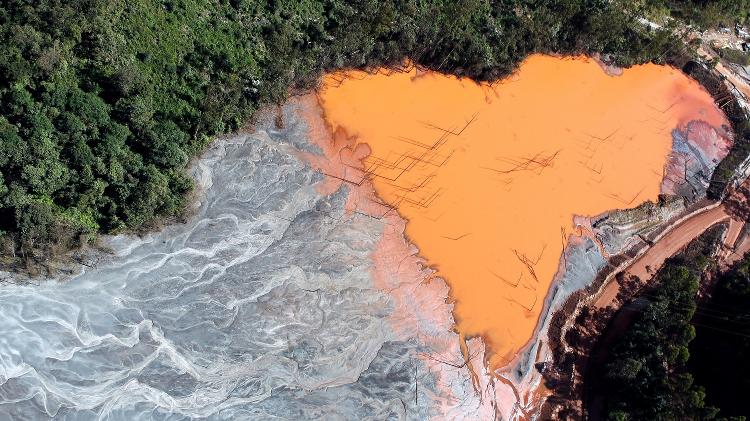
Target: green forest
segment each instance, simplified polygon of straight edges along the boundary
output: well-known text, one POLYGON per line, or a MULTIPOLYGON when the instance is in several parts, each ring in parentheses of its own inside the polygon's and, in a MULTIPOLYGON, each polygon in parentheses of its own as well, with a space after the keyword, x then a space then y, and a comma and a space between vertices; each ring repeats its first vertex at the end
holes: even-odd
MULTIPOLYGON (((193 186, 184 168, 215 136, 242 128, 261 107, 282 102, 291 90, 313 87, 322 72, 332 69, 397 65, 407 57, 426 67, 481 80, 496 79, 511 72, 530 52, 598 53, 620 65, 665 60, 665 54, 678 45, 668 31, 653 32, 634 21, 643 12, 682 3, 654 1, 566 0, 287 0, 264 1, 134 0, 7 0, 0 5, 0 252, 3 266, 40 261, 65 250, 93 241, 99 233, 131 232, 146 229, 165 218, 182 216, 193 186)), ((718 13, 735 13, 721 8, 718 13)), ((683 15, 691 11, 674 9, 683 15)))
POLYGON ((654 287, 639 296, 646 301, 636 318, 612 349, 603 370, 604 386, 598 393, 604 396, 603 418, 614 421, 637 420, 715 420, 740 421, 750 414, 750 405, 737 394, 750 384, 750 365, 747 360, 750 344, 750 253, 725 274, 717 275, 708 297, 700 298, 697 293, 704 272, 717 273, 710 258, 717 242, 719 230, 710 230, 690 244, 686 251, 668 260, 656 276, 654 287))
POLYGON ((684 22, 701 27, 714 27, 721 26, 730 27, 737 23, 745 23, 750 16, 750 0, 649 0, 651 13, 666 15, 679 19, 684 22))
POLYGON ((748 390, 750 386, 750 322, 750 255, 746 255, 744 259, 734 266, 730 271, 719 278, 709 300, 699 301, 692 323, 696 331, 695 339, 690 343, 690 356, 687 368, 694 375, 696 383, 704 386, 707 394, 706 403, 721 409, 719 416, 736 420, 750 416, 750 403, 744 399, 737 399, 738 391, 748 390))
POLYGON ((605 396, 604 418, 613 421, 640 420, 690 420, 715 419, 718 410, 705 403, 705 390, 694 381, 694 377, 687 369, 687 363, 690 357, 689 344, 695 337, 695 328, 690 323, 696 311, 696 295, 699 288, 701 276, 711 263, 709 258, 716 245, 722 231, 713 229, 694 240, 685 251, 667 260, 652 281, 656 285, 639 296, 646 302, 641 309, 631 302, 630 306, 640 312, 609 353, 607 361, 601 372, 606 381, 602 382, 604 389, 597 392, 605 396))

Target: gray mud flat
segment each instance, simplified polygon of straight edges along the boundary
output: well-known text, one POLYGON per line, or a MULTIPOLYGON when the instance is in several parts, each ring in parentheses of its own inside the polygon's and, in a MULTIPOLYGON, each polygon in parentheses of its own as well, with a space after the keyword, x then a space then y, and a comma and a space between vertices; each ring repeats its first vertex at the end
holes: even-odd
POLYGON ((371 218, 342 212, 346 191, 322 198, 313 187, 318 176, 295 157, 293 150, 306 147, 299 137, 304 128, 292 125, 283 131, 259 130, 256 134, 220 140, 196 163, 195 176, 203 191, 194 216, 185 225, 175 225, 145 238, 117 237, 107 240, 116 254, 96 267, 63 282, 47 279, 37 286, 3 285, 0 295, 0 419, 24 420, 254 419, 424 419, 434 414, 435 381, 416 356, 418 341, 396 340, 386 321, 393 310, 389 297, 372 286, 369 257, 381 230, 371 218))

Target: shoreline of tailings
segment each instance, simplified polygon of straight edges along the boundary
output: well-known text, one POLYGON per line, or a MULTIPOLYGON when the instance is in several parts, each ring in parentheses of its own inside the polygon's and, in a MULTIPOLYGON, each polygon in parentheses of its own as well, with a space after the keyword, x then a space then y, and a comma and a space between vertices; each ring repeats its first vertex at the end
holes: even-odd
POLYGON ((673 140, 669 134, 695 120, 704 120, 716 128, 726 123, 707 92, 676 69, 653 65, 636 66, 615 77, 606 75, 594 60, 533 55, 524 62, 517 74, 492 86, 429 72, 413 71, 388 75, 353 72, 328 76, 317 94, 331 130, 350 140, 365 165, 356 182, 368 178, 385 205, 409 221, 406 233, 441 278, 448 280, 456 307, 454 313, 459 330, 468 337, 482 336, 492 351, 491 366, 497 368, 507 365, 527 341, 540 316, 542 302, 559 267, 564 242, 579 226, 572 221, 578 215, 596 215, 658 199, 673 140))
MULTIPOLYGON (((449 297, 455 307, 453 313, 461 338, 473 338, 463 350, 465 363, 472 365, 471 375, 473 384, 478 393, 493 402, 492 406, 504 414, 519 411, 525 413, 539 404, 539 393, 531 393, 540 386, 540 375, 528 375, 531 371, 531 365, 538 360, 531 358, 533 348, 542 344, 533 338, 542 338, 550 316, 555 310, 549 301, 557 294, 558 288, 563 282, 567 271, 559 271, 567 263, 579 261, 566 255, 569 253, 576 254, 585 261, 589 258, 591 249, 597 250, 597 246, 590 239, 601 231, 592 230, 591 221, 602 219, 602 215, 614 215, 618 213, 610 210, 634 205, 644 197, 654 200, 658 194, 671 189, 664 184, 663 172, 651 168, 653 185, 649 195, 641 194, 645 188, 640 189, 629 201, 630 196, 611 194, 609 207, 595 212, 571 212, 567 224, 567 228, 563 225, 557 227, 555 241, 561 245, 559 254, 552 256, 552 274, 545 278, 548 282, 545 289, 541 287, 536 299, 540 302, 536 314, 525 318, 533 320, 527 323, 527 336, 516 341, 513 350, 506 354, 504 359, 497 360, 497 346, 491 342, 486 331, 469 332, 461 326, 462 319, 455 310, 461 305, 461 298, 454 294, 455 288, 450 276, 444 276, 444 268, 424 251, 424 243, 409 231, 409 224, 414 224, 414 219, 410 217, 408 210, 401 206, 405 203, 412 207, 427 208, 432 207, 435 201, 444 199, 444 192, 426 191, 425 187, 440 176, 432 172, 419 174, 411 179, 409 184, 395 182, 419 166, 426 167, 441 168, 449 161, 466 149, 468 145, 459 145, 450 151, 440 150, 450 140, 457 138, 479 118, 476 114, 466 116, 464 124, 453 122, 453 126, 439 122, 421 121, 421 125, 430 126, 431 130, 443 131, 444 136, 440 137, 433 143, 420 142, 417 136, 406 134, 400 136, 399 142, 421 148, 422 154, 416 155, 413 150, 379 151, 376 143, 372 148, 372 142, 363 133, 367 130, 346 130, 331 123, 330 111, 325 116, 329 126, 329 144, 333 146, 333 153, 329 155, 337 166, 327 168, 330 182, 338 185, 347 184, 350 189, 349 211, 364 212, 381 219, 395 215, 400 216, 409 221, 404 236, 418 245, 420 256, 425 256, 426 260, 422 264, 435 269, 436 273, 429 271, 421 276, 433 283, 436 278, 440 283, 444 277, 451 286, 451 293, 449 297), (382 194, 382 184, 377 184, 384 179, 398 194, 382 194), (575 218, 579 214, 600 215, 592 218, 575 218), (564 259, 561 241, 566 244, 564 259), (375 195, 375 191, 386 200, 379 200, 375 195), (487 385, 491 385, 494 392, 487 392, 487 385), (501 383, 510 385, 510 389, 501 387, 501 383), (412 194, 420 191, 425 194, 418 195, 412 194), (489 352, 484 353, 486 344, 489 352), (359 207, 364 202, 366 206, 359 207), (348 136, 347 131, 353 134, 348 136)), ((654 114, 658 113, 661 117, 655 125, 664 135, 660 141, 664 142, 663 160, 659 165, 663 167, 670 163, 680 162, 679 150, 673 127, 687 132, 688 136, 683 136, 682 146, 698 144, 706 140, 705 136, 700 139, 690 139, 688 127, 688 123, 705 118, 717 126, 723 125, 726 121, 718 110, 714 109, 713 102, 709 95, 694 81, 675 69, 652 65, 639 66, 639 68, 655 68, 665 72, 691 89, 696 88, 694 94, 700 97, 698 102, 708 108, 701 113, 696 113, 696 107, 688 105, 697 98, 688 95, 687 106, 680 112, 679 102, 670 97, 662 108, 650 106, 654 114), (675 114, 670 114, 669 110, 679 111, 675 114), (665 121, 664 113, 669 114, 665 121)), ((396 73, 395 77, 403 79, 405 74, 411 78, 395 92, 387 89, 381 83, 376 90, 376 94, 394 102, 388 104, 388 111, 393 115, 403 115, 405 110, 397 108, 399 96, 408 88, 408 84, 415 81, 424 82, 436 77, 434 73, 406 68, 408 73, 396 73)), ((526 154, 532 158, 522 162, 516 161, 509 164, 524 166, 520 171, 537 176, 554 168, 555 163, 547 159, 553 154, 555 159, 563 151, 546 155, 542 152, 535 154, 526 154)), ((582 150, 588 150, 590 158, 595 156, 598 149, 611 140, 615 144, 619 137, 635 137, 638 133, 627 133, 627 129, 621 132, 619 128, 607 134, 599 136, 587 132, 588 143, 575 145, 582 150), (597 150, 589 149, 593 143, 597 150)), ((457 82, 463 86, 474 84, 482 92, 476 93, 474 100, 478 98, 485 103, 490 103, 501 96, 494 87, 487 85, 479 85, 469 81, 438 75, 457 82)), ((589 261, 588 269, 577 277, 592 278, 570 282, 567 288, 574 288, 568 294, 581 288, 592 281, 596 273, 604 263, 589 261)), ((532 56, 531 60, 552 60, 556 62, 577 65, 593 66, 598 75, 605 72, 592 59, 572 58, 562 59, 545 56, 532 56)), ((668 209, 650 225, 626 228, 626 236, 634 236, 663 222, 682 208, 678 206, 668 209)), ((528 271, 537 283, 541 277, 534 273, 541 257, 529 256, 522 253, 514 253, 520 262, 528 271)), ((358 84, 361 79, 384 78, 382 74, 369 74, 362 72, 353 72, 354 78, 333 77, 336 86, 350 82, 358 84)), ((361 112, 367 105, 350 98, 342 102, 341 112, 344 117, 361 112)), ((523 65, 521 71, 509 80, 497 84, 500 90, 516 85, 524 79, 523 65)), ((394 120, 385 118, 373 118, 369 129, 394 126, 394 120)), ((601 176, 604 162, 599 161, 600 167, 595 163, 580 163, 586 173, 597 173, 601 176)), ((722 149, 723 145, 714 145, 710 171, 726 151, 722 149)), ((470 236, 459 233, 456 235, 442 236, 446 241, 458 242, 470 236)), ((627 140, 619 139, 620 143, 616 145, 618 152, 626 147, 627 140)), ((632 170, 627 172, 614 171, 615 174, 628 174, 628 181, 632 183, 633 179, 632 170)), ((607 81, 620 80, 623 76, 605 76, 607 81)), ((412 104, 418 101, 418 95, 410 95, 408 99, 412 104)), ((427 216, 438 221, 443 216, 439 213, 427 216)), ((498 296, 491 291, 484 294, 492 300, 498 296)), ((632 91, 632 87, 619 90, 623 95, 632 91)), ((653 86, 649 86, 649 96, 655 96, 653 86)), ((370 95, 365 99, 376 101, 376 96, 370 95)), ((721 136, 709 137, 709 140, 717 141, 721 136)), ((445 106, 440 101, 436 101, 435 107, 445 106)), ((633 73, 632 69, 624 69, 624 74, 633 73)), ((492 254, 496 250, 490 243, 489 250, 492 254)), ((532 100, 551 100, 543 96, 532 100)), ((503 304, 494 303, 493 311, 503 304)), ((512 103, 514 107, 518 105, 517 96, 512 103)), ((324 166, 319 162, 315 165, 320 170, 324 166)), ((639 120, 640 126, 650 124, 639 120)), ((616 244, 612 247, 625 251, 616 244)), ((327 112, 323 99, 323 112, 327 112)), ((532 311, 526 308, 526 316, 532 311)), ((719 128, 714 134, 724 131, 719 128)), ((541 351, 536 349, 536 358, 541 351)), ((712 154, 698 154, 704 157, 712 154)), ((680 184, 672 182, 671 187, 680 184)), ((319 91, 317 100, 321 100, 319 91)), ((617 159, 622 157, 621 151, 617 159)), ((600 131, 607 128, 599 127, 600 131)), ((616 114, 617 119, 622 116, 616 114)), ((624 245, 628 241, 621 241, 624 245)), ((706 187, 709 182, 705 180, 706 187)), ((450 228, 456 228, 455 224, 450 228)))

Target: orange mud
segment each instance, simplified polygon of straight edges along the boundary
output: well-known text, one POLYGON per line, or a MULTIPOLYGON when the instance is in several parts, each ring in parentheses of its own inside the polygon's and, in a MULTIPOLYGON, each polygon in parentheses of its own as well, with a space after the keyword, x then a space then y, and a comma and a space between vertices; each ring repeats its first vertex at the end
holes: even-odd
POLYGON ((432 72, 418 71, 370 74, 357 71, 327 75, 318 94, 329 129, 336 133, 335 148, 345 169, 329 176, 356 187, 371 183, 384 205, 360 210, 378 218, 396 212, 407 220, 406 234, 438 275, 448 281, 458 330, 462 337, 483 336, 492 355, 488 364, 495 369, 507 364, 531 338, 568 237, 575 232, 574 215, 594 215, 656 199, 671 144, 671 130, 693 120, 703 120, 716 127, 727 123, 707 92, 676 69, 648 64, 624 70, 620 76, 608 76, 593 59, 529 56, 516 74, 491 86, 432 72))

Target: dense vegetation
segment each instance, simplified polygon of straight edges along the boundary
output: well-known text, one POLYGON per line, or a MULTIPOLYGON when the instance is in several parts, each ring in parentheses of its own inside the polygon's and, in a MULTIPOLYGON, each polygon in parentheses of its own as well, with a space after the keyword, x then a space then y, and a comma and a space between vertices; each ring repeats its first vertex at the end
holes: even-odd
POLYGON ((602 52, 623 65, 660 58, 671 41, 669 34, 649 32, 632 23, 633 10, 625 10, 626 2, 603 0, 351 0, 202 1, 196 0, 38 0, 7 0, 0 5, 0 242, 5 262, 41 260, 54 251, 90 241, 96 233, 138 229, 162 217, 180 215, 192 186, 184 171, 189 160, 205 147, 210 137, 240 128, 262 105, 282 101, 291 86, 309 86, 326 69, 400 64, 406 56, 425 66, 479 79, 497 78, 508 73, 530 52, 602 52))
POLYGON ((744 66, 750 65, 750 53, 744 51, 733 49, 727 48, 719 50, 719 54, 720 54, 722 58, 732 63, 738 64, 744 66))
POLYGON ((745 23, 750 16, 750 0, 648 0, 648 2, 655 11, 663 15, 668 15, 703 28, 711 28, 721 26, 731 27, 736 23, 745 23))
POLYGON ((656 285, 641 295, 642 307, 633 302, 626 307, 640 312, 608 354, 604 368, 600 367, 600 389, 593 392, 604 397, 603 417, 610 420, 743 420, 750 415, 750 404, 739 396, 750 387, 750 328, 750 254, 724 274, 718 274, 711 257, 720 236, 720 230, 713 228, 690 244, 687 250, 667 261, 655 278, 656 285), (704 299, 697 296, 700 280, 707 272, 716 280, 704 299))
POLYGON ((706 402, 722 409, 719 414, 724 417, 750 417, 750 402, 742 397, 745 390, 750 390, 750 312, 750 255, 746 255, 739 263, 726 274, 719 278, 710 299, 699 303, 693 322, 696 330, 696 337, 690 344, 691 357, 688 363, 689 371, 694 374, 696 381, 706 388, 706 402))
POLYGON ((692 375, 687 369, 687 363, 690 356, 688 345, 695 336, 695 329, 690 322, 696 311, 696 294, 699 288, 700 276, 710 263, 709 257, 714 249, 719 232, 714 229, 693 242, 685 252, 667 261, 654 278, 657 287, 641 296, 648 300, 642 309, 640 314, 609 353, 605 369, 605 390, 597 391, 605 396, 605 417, 610 420, 687 420, 714 419, 718 410, 705 404, 705 390, 695 383, 692 375))

